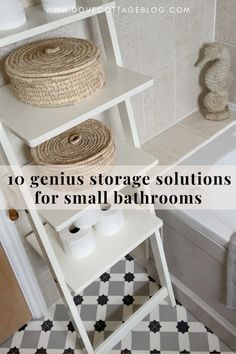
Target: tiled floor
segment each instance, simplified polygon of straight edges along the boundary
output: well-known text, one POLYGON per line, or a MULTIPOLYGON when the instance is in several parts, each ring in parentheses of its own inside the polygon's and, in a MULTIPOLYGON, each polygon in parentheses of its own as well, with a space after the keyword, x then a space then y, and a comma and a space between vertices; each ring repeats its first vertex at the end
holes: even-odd
MULTIPOLYGON (((110 271, 104 274, 81 294, 75 297, 74 299, 91 339, 95 346, 105 338, 148 298, 158 287, 139 265, 129 255, 126 258, 117 263, 110 271)), ((199 322, 179 304, 175 309, 164 302, 148 316, 112 350, 109 354, 172 354, 190 353, 201 354, 232 353, 212 332, 199 322)), ((32 321, 22 328, 9 339, 0 345, 0 354, 75 354, 83 353, 81 342, 77 339, 75 331, 63 304, 60 302, 47 313, 44 318, 32 321)))

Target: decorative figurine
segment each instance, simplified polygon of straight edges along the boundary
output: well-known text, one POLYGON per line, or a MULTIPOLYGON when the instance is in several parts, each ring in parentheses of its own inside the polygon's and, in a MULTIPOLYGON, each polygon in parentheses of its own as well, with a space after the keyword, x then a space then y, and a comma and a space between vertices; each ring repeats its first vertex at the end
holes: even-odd
POLYGON ((227 119, 229 116, 228 100, 229 96, 229 88, 233 80, 233 75, 230 71, 231 63, 231 56, 229 51, 224 45, 217 43, 212 43, 205 48, 204 58, 197 64, 201 67, 204 67, 205 64, 209 62, 213 62, 212 66, 207 70, 205 77, 205 84, 210 92, 204 97, 203 106, 203 113, 206 119, 218 121, 227 119))

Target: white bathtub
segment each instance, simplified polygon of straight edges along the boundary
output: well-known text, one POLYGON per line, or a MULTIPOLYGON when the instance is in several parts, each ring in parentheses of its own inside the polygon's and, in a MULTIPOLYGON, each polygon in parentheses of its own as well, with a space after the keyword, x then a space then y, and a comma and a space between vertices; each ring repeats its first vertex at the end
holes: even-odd
MULTIPOLYGON (((228 243, 232 235, 236 230, 236 211, 179 211, 161 211, 157 212, 164 222, 164 245, 177 299, 181 302, 197 317, 217 334, 227 344, 236 351, 236 312, 228 310, 225 305, 226 271, 226 264, 228 243)), ((191 156, 184 160, 181 164, 186 165, 214 165, 218 164, 225 165, 236 165, 236 124, 229 128, 223 133, 191 156)))
MULTIPOLYGON (((209 234, 212 239, 224 247, 228 248, 228 243, 233 233, 236 232, 236 211, 219 210, 219 211, 214 210, 210 211, 194 211, 190 210, 188 211, 178 211, 177 214, 184 220, 185 220, 201 231, 209 234)), ((184 160, 181 164, 190 165, 236 165, 236 123, 218 137, 195 153, 190 157, 184 160)), ((236 196, 235 201, 236 203, 236 196)))

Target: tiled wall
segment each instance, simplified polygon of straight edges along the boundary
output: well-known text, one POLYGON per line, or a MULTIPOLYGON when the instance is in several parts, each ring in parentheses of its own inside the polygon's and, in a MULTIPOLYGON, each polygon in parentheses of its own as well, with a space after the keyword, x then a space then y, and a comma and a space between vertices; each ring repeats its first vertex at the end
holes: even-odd
MULTIPOLYGON (((139 125, 140 134, 142 141, 146 141, 159 132, 197 109, 198 105, 197 100, 201 89, 199 83, 199 69, 194 66, 199 56, 199 50, 204 43, 212 42, 214 34, 215 0, 161 0, 157 1, 151 0, 129 0, 128 3, 133 6, 163 6, 168 11, 170 6, 180 6, 190 8, 190 13, 173 15, 166 13, 155 15, 141 15, 126 14, 115 16, 119 39, 125 65, 129 67, 154 77, 156 85, 135 99, 135 115, 139 125)), ((117 2, 121 6, 128 2, 121 0, 117 2)))
POLYGON ((216 23, 216 40, 225 44, 229 49, 231 53, 232 57, 232 71, 234 74, 234 78, 235 78, 230 90, 230 101, 236 104, 236 28, 235 24, 236 14, 236 0, 218 0, 217 6, 216 23))

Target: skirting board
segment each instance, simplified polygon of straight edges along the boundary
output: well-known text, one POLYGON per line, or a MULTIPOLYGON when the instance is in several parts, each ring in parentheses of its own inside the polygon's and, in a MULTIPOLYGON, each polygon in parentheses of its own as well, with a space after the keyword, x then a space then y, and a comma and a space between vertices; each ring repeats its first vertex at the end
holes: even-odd
MULTIPOLYGON (((209 328, 229 347, 236 352, 236 328, 234 327, 222 317, 206 303, 188 288, 178 280, 171 274, 171 279, 175 296, 178 301, 188 310, 200 321, 209 328)), ((157 281, 157 275, 155 269, 154 263, 150 260, 148 267, 148 271, 151 276, 157 281)))

